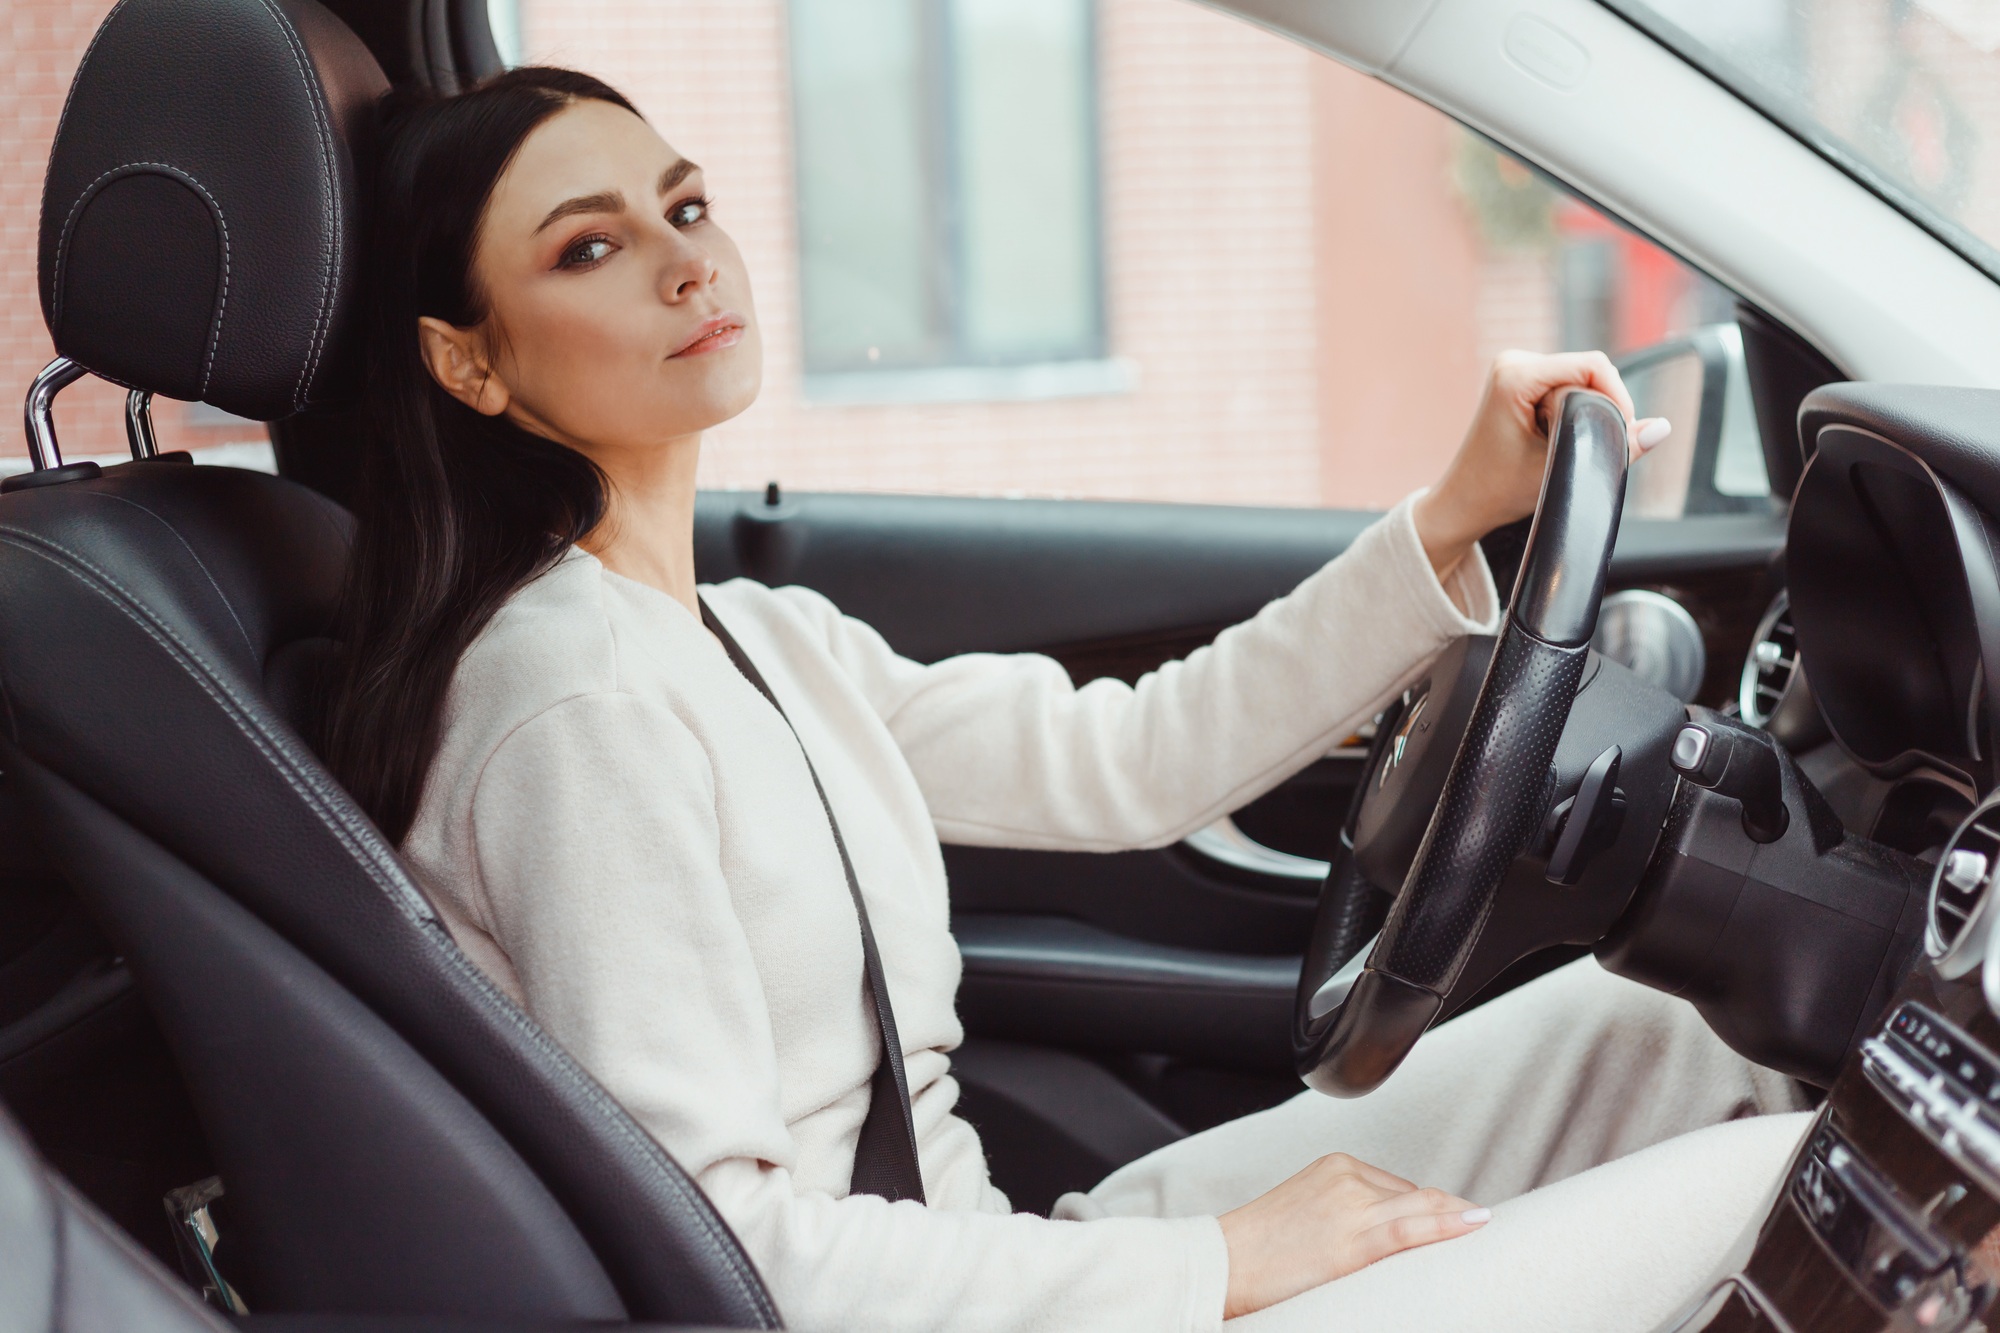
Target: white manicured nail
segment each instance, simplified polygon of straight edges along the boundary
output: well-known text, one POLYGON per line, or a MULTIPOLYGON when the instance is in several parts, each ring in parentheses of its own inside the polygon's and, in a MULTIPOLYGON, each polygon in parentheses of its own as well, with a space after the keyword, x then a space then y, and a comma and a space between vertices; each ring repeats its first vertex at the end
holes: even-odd
POLYGON ((1634 440, 1641 449, 1650 449, 1668 437, 1672 431, 1671 423, 1663 418, 1652 418, 1639 423, 1634 440))
POLYGON ((1465 1224, 1473 1226, 1481 1225, 1490 1220, 1492 1214, 1490 1209, 1482 1207, 1464 1211, 1461 1215, 1461 1219, 1465 1224))

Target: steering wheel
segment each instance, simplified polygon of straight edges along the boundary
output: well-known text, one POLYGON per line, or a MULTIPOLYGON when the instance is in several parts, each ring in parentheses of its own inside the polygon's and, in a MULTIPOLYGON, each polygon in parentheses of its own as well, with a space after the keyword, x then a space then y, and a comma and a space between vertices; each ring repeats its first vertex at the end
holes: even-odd
MULTIPOLYGON (((1627 466, 1627 430, 1623 415, 1609 397, 1578 389, 1565 396, 1551 430, 1542 490, 1509 607, 1423 837, 1373 945, 1354 953, 1358 896, 1368 893, 1351 856, 1344 854, 1323 888, 1295 1005, 1292 1042, 1298 1071, 1310 1087, 1351 1098, 1374 1090, 1392 1073, 1448 1004, 1488 923, 1502 878, 1543 829, 1554 780, 1553 761, 1584 673, 1622 508, 1627 466)), ((1418 697, 1383 718, 1357 798, 1357 812, 1386 780, 1426 707, 1418 697)))

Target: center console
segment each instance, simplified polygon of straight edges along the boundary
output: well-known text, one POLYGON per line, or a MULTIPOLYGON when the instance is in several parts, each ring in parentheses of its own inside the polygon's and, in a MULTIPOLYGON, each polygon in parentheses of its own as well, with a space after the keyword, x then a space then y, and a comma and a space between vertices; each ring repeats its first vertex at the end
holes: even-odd
POLYGON ((1988 1326, 2000 1287, 2000 1006, 2000 940, 1994 940, 1993 880, 2000 869, 2000 801, 1988 800, 1961 825, 1942 855, 1928 900, 1924 948, 1879 1020, 1850 1054, 1803 1141, 1739 1271, 1716 1287, 1679 1329, 1712 1333, 1871 1333, 1876 1329, 1957 1331, 1988 1326))

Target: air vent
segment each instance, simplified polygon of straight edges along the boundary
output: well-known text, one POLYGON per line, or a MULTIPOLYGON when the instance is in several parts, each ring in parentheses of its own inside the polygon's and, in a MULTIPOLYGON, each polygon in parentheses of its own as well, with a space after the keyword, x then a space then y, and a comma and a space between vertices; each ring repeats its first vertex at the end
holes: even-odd
MULTIPOLYGON (((1974 925, 1984 914, 1980 910, 1993 880, 1995 868, 2000 865, 2000 805, 1983 804, 1959 828, 1946 847, 1935 874, 1930 902, 1926 945, 1933 959, 1953 961, 1972 951, 1960 947, 1970 944, 1974 925)), ((1948 975, 1957 975, 1978 960, 1966 957, 1963 967, 1945 969, 1948 975)))
POLYGON ((1738 704, 1739 715, 1747 722, 1758 727, 1766 726, 1791 682, 1798 665, 1797 641, 1790 614, 1788 595, 1780 592, 1761 622, 1743 668, 1738 704))

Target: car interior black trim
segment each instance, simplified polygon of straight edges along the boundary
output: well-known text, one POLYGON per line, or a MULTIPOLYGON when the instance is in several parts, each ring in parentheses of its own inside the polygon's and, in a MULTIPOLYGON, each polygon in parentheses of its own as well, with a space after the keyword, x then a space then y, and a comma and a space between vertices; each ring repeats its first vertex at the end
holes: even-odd
POLYGON ((1066 1046, 1107 1051, 1139 1051, 1211 1061, 1222 1067, 1277 1070, 1287 1067, 1286 1024, 1299 973, 1299 957, 1240 955, 1144 943, 1066 916, 954 913, 953 928, 965 964, 959 1004, 966 1030, 1005 1040, 1036 1041, 1059 1031, 1066 1046))
MULTIPOLYGON (((1789 595, 1801 660, 1809 664, 1814 696, 1830 729, 1850 756, 1880 777, 1894 778, 1927 766, 1981 783, 1992 773, 2000 740, 1986 682, 2000 677, 2000 563, 1995 556, 1995 524, 1984 504, 2000 501, 2000 485, 1985 477, 1965 437, 1949 434, 1968 391, 1939 390, 1931 434, 1897 433, 1895 439, 1860 422, 1863 413, 1830 410, 1834 404, 1897 402, 1899 386, 1836 386, 1811 395, 1801 421, 1813 427, 1814 446, 1790 521, 1789 595)), ((2000 392, 1976 396, 1990 411, 2000 403, 2000 392)))
POLYGON ((952 1053, 952 1073, 961 1090, 955 1112, 976 1127, 994 1179, 1007 1179, 1009 1203, 1017 1210, 1047 1215, 1062 1193, 1088 1191, 1117 1168, 1185 1137, 1188 1131, 1099 1062, 1078 1054, 1041 1045, 970 1038, 952 1053))
POLYGON ((487 1120, 383 1021, 244 908, 65 781, 0 744, 40 823, 66 846, 73 882, 129 961, 166 1033, 215 1148, 238 1224, 229 1249, 231 1283, 265 1309, 617 1319, 626 1315, 610 1281, 562 1207, 487 1120))
POLYGON ((1626 913, 1595 948, 1604 967, 1691 1000, 1720 1038, 1749 1059, 1822 1087, 1828 1086, 1893 994, 1920 943, 1931 868, 1914 857, 1849 833, 1789 755, 1779 752, 1785 804, 1793 812, 1783 833, 1766 844, 1753 841, 1743 829, 1741 803, 1688 782, 1681 785, 1655 855, 1626 913))
POLYGON ((1817 388, 1849 379, 1832 361, 1787 326, 1754 305, 1739 299, 1734 309, 1742 341, 1745 366, 1772 496, 1789 501, 1803 472, 1804 452, 1798 429, 1799 410, 1806 396, 1817 388))

